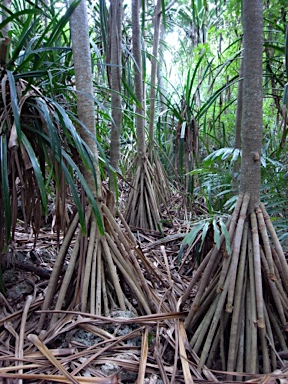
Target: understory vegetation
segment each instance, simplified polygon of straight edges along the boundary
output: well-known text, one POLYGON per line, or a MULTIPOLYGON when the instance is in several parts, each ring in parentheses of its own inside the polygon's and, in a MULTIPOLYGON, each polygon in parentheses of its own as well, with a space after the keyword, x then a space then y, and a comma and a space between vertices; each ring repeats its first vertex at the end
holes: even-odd
POLYGON ((5 383, 19 382, 116 383, 180 383, 257 380, 264 383, 262 373, 269 374, 268 382, 285 377, 288 368, 284 360, 287 347, 288 281, 286 257, 288 246, 287 184, 288 176, 287 131, 288 79, 288 36, 286 0, 263 0, 262 92, 263 96, 262 151, 254 155, 261 165, 261 184, 259 205, 255 215, 249 204, 250 195, 240 190, 243 128, 243 43, 243 8, 238 0, 157 1, 83 0, 66 1, 42 0, 5 0, 0 3, 0 249, 1 253, 0 288, 1 305, 0 324, 0 376, 5 383), (79 6, 87 7, 91 63, 79 65, 91 76, 93 92, 79 87, 71 20, 79 6), (252 325, 258 301, 251 304, 254 291, 255 253, 259 256, 262 309, 265 332, 252 325), (92 130, 79 113, 81 96, 94 106, 92 130), (225 309, 226 292, 235 302, 225 309), (239 325, 231 314, 238 304, 239 325), (228 262, 236 252, 237 262, 228 262), (260 233, 256 241, 250 231, 260 233), (249 336, 254 344, 248 348, 249 336), (249 361, 248 353, 256 355, 249 361))

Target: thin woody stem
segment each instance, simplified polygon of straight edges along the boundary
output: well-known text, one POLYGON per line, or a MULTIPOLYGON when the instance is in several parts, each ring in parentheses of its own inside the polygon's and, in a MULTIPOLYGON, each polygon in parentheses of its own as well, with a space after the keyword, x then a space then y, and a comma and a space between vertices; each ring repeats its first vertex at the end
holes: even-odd
POLYGON ((263 303, 263 295, 262 280, 261 265, 261 261, 259 243, 258 227, 257 224, 256 214, 253 211, 250 215, 251 223, 252 236, 253 248, 254 272, 255 276, 255 290, 256 294, 257 314, 257 324, 259 328, 265 328, 264 314, 263 303))
POLYGON ((264 218, 262 210, 259 206, 256 209, 257 218, 259 227, 259 231, 263 242, 264 248, 265 253, 269 269, 269 277, 271 280, 275 280, 274 264, 272 256, 271 248, 270 243, 267 232, 264 218))
MULTIPOLYGON (((241 310, 242 298, 242 293, 244 276, 246 257, 248 237, 248 222, 246 221, 245 223, 243 237, 241 245, 241 252, 238 271, 237 276, 237 280, 235 289, 234 306, 232 317, 232 321, 231 326, 230 333, 228 359, 227 370, 231 371, 235 370, 238 345, 237 339, 239 335, 239 326, 241 326, 241 322, 238 321, 241 320, 240 314, 241 310)), ((230 268, 233 268, 232 264, 230 268)))
MULTIPOLYGON (((233 303, 234 295, 236 280, 238 265, 239 257, 242 241, 242 236, 244 228, 244 225, 246 218, 247 211, 250 199, 250 196, 247 194, 244 196, 239 217, 238 219, 238 223, 234 239, 233 247, 233 251, 230 268, 230 281, 228 291, 228 295, 226 309, 228 311, 233 307, 233 303)), ((246 248, 246 243, 245 246, 246 248)))

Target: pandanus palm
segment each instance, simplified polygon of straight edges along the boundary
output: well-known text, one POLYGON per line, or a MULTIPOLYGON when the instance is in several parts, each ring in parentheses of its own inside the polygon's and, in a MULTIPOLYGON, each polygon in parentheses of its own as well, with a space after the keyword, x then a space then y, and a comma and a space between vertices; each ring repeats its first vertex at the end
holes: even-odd
MULTIPOLYGON (((74 117, 65 109, 66 96, 60 84, 66 83, 69 73, 70 48, 64 45, 68 42, 66 26, 70 15, 77 4, 76 2, 62 14, 48 7, 43 10, 19 2, 11 4, 11 11, 2 3, 1 9, 6 18, 1 21, 0 29, 5 28, 9 22, 13 27, 9 33, 10 39, 9 53, 2 64, 1 72, 1 201, 0 215, 5 225, 1 225, 0 238, 1 252, 5 251, 4 245, 14 239, 19 203, 26 228, 31 225, 37 239, 42 217, 48 212, 48 192, 55 192, 55 211, 57 219, 57 231, 65 231, 67 223, 64 206, 66 198, 67 185, 74 196, 82 227, 84 229, 84 215, 78 195, 76 178, 83 181, 83 176, 72 155, 76 148, 80 161, 87 165, 92 160, 91 153, 75 129, 72 121, 74 117), (44 13, 48 25, 42 24, 44 13), (21 40, 17 35, 18 31, 22 32, 21 40), (61 71, 59 67, 59 59, 61 63, 61 71), (73 167, 75 172, 70 172, 73 167), (47 34, 48 29, 51 33, 47 34)), ((84 189, 89 193, 87 184, 83 182, 84 189)), ((97 209, 90 194, 92 205, 97 209)))
POLYGON ((253 1, 243 0, 243 30, 244 34, 243 75, 242 155, 240 192, 234 212, 227 226, 231 242, 231 254, 225 248, 223 235, 219 247, 214 246, 207 255, 192 279, 190 286, 183 298, 183 304, 194 285, 198 281, 198 289, 185 323, 187 330, 191 332, 191 345, 195 352, 200 354, 199 368, 203 368, 205 364, 211 367, 216 351, 220 352, 222 368, 230 372, 242 372, 257 373, 261 371, 266 373, 277 368, 277 350, 287 348, 287 339, 285 335, 287 328, 287 287, 288 265, 273 226, 264 206, 260 201, 261 164, 260 159, 262 140, 262 60, 263 38, 263 4, 261 0, 253 1))
MULTIPOLYGON (((83 169, 84 176, 94 196, 101 215, 101 224, 97 223, 95 217, 92 213, 90 205, 87 205, 85 218, 87 231, 86 237, 82 232, 78 233, 77 241, 72 254, 57 300, 56 309, 60 310, 66 297, 66 304, 72 307, 79 307, 83 311, 88 310, 92 313, 109 315, 111 306, 116 305, 122 310, 128 309, 144 313, 151 314, 151 297, 150 288, 145 280, 136 256, 142 258, 142 253, 136 250, 136 243, 125 222, 121 215, 122 224, 126 227, 127 235, 122 230, 105 203, 100 180, 97 149, 95 139, 95 118, 90 51, 86 2, 82 0, 72 15, 70 24, 75 75, 76 81, 77 109, 79 121, 78 129, 81 136, 94 155, 93 168, 83 169), (126 296, 127 287, 133 291, 137 302, 137 309, 132 306, 126 296), (71 300, 67 304, 67 296, 71 300), (109 297, 111 301, 109 306, 109 297)), ((63 262, 67 246, 77 226, 77 216, 76 216, 66 236, 56 262, 48 287, 48 294, 45 298, 43 309, 47 309, 51 303, 55 292, 55 288, 63 262)), ((55 325, 59 315, 54 314, 49 326, 55 325)), ((43 314, 38 328, 41 329, 46 315, 43 314)))
POLYGON ((136 171, 133 177, 133 187, 130 192, 129 199, 127 204, 126 217, 127 221, 131 226, 149 229, 158 231, 161 225, 160 222, 161 217, 160 210, 160 205, 167 202, 169 194, 169 189, 166 175, 157 155, 155 155, 154 138, 154 128, 156 85, 157 59, 161 14, 161 1, 158 1, 155 9, 154 20, 154 32, 153 55, 151 62, 152 67, 150 90, 150 112, 149 135, 149 147, 147 155, 145 131, 145 119, 146 111, 143 85, 142 64, 141 44, 140 15, 140 0, 132 0, 132 33, 134 64, 134 85, 135 95, 137 99, 136 110, 137 150, 137 160, 136 171))
MULTIPOLYGON (((44 13, 39 7, 24 7, 13 12, 5 9, 10 17, 0 24, 0 29, 13 19, 15 29, 24 30, 21 42, 12 34, 12 57, 1 71, 1 117, 1 173, 1 220, 5 218, 6 226, 1 226, 1 253, 4 243, 12 242, 10 235, 12 226, 12 241, 17 219, 18 201, 22 202, 23 217, 27 226, 32 224, 35 234, 39 231, 42 216, 47 210, 47 192, 56 193, 57 232, 66 233, 53 270, 43 308, 49 308, 56 293, 57 282, 73 235, 78 232, 78 239, 57 299, 56 307, 61 309, 64 300, 72 307, 81 303, 81 309, 106 314, 115 303, 122 309, 132 308, 126 298, 127 289, 132 288, 141 303, 136 310, 145 313, 151 312, 148 296, 150 292, 135 256, 142 258, 141 252, 135 248, 135 241, 127 226, 127 234, 123 233, 105 204, 102 192, 95 135, 94 104, 88 27, 85 1, 72 1, 65 13, 46 6, 44 13), (75 202, 74 219, 68 224, 65 206, 68 185, 75 202), (76 85, 76 90, 74 84, 74 72, 71 66, 71 51, 68 31, 65 27, 72 13, 71 28, 76 85), (77 98, 77 114, 73 110, 77 98), (83 198, 78 195, 81 189, 83 198)), ((42 315, 38 327, 40 331, 46 315, 42 315)), ((51 324, 58 320, 56 315, 51 319, 51 324)), ((23 3, 17 3, 18 8, 23 3)))

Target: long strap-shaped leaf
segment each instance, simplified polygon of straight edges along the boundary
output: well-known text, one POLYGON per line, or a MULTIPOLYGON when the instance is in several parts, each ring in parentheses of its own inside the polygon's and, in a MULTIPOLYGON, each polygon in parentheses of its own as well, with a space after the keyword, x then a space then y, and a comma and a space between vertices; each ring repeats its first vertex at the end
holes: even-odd
POLYGON ((6 241, 9 241, 11 236, 10 229, 11 231, 11 211, 10 200, 9 185, 7 169, 8 169, 7 160, 7 139, 6 135, 0 135, 0 141, 1 145, 0 152, 1 176, 1 184, 2 196, 4 204, 5 223, 6 231, 6 241))

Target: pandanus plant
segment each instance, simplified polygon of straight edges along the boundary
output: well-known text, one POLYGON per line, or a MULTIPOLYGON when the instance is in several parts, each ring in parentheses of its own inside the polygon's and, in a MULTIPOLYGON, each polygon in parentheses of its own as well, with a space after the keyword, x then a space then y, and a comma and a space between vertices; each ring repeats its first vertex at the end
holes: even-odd
POLYGON ((196 283, 197 291, 185 322, 185 327, 191 335, 190 344, 194 351, 200 355, 199 368, 202 369, 206 365, 211 367, 217 353, 219 353, 222 369, 228 371, 228 379, 231 375, 238 376, 236 372, 267 373, 277 369, 278 351, 287 349, 287 287, 288 265, 276 233, 264 204, 260 202, 262 129, 262 105, 263 101, 262 88, 263 10, 262 0, 252 2, 243 0, 243 30, 244 34, 243 55, 243 79, 242 154, 240 191, 234 211, 227 225, 229 238, 223 234, 219 240, 209 251, 192 279, 188 288, 182 299, 183 305, 196 283))
MULTIPOLYGON (((0 24, 1 29, 10 22, 13 27, 10 32, 11 54, 1 70, 1 195, 1 218, 7 225, 1 227, 1 252, 6 252, 5 244, 13 245, 19 201, 25 224, 33 228, 36 242, 42 219, 48 211, 48 203, 55 197, 56 228, 60 237, 64 236, 51 277, 42 309, 49 308, 57 292, 56 308, 61 309, 65 299, 66 305, 77 306, 81 301, 81 308, 107 315, 116 302, 123 310, 132 309, 126 297, 127 287, 135 292, 135 311, 151 314, 150 290, 140 271, 139 258, 143 258, 123 217, 122 222, 126 229, 125 234, 105 204, 105 197, 102 193, 95 128, 95 101, 92 84, 92 66, 87 64, 91 59, 87 18, 85 1, 71 1, 66 11, 58 11, 42 2, 43 7, 27 7, 20 2, 15 5, 19 8, 10 10, 1 5, 8 17, 0 24), (78 239, 59 293, 55 289, 71 240, 76 232, 78 239), (71 217, 67 216, 66 207, 68 192, 72 194, 74 209, 71 217), (71 16, 72 51, 69 35, 68 24, 71 16), (15 36, 17 28, 22 31, 20 40, 15 36)), ((38 325, 40 331, 47 315, 43 314, 38 325)), ((55 315, 51 320, 52 325, 59 318, 55 315)))

